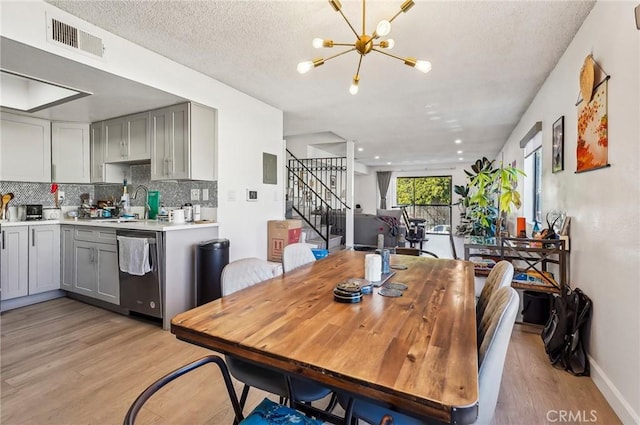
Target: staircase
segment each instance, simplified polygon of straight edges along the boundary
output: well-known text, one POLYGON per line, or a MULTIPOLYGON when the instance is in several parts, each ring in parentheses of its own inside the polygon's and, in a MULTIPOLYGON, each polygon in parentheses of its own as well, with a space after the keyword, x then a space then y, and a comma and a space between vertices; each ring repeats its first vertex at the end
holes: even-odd
POLYGON ((345 223, 345 211, 350 208, 340 196, 346 188, 346 158, 342 157, 298 159, 287 149, 288 158, 287 165, 288 182, 287 191, 287 218, 297 218, 303 221, 303 231, 306 235, 306 242, 327 249, 331 252, 342 249, 344 245, 345 223))

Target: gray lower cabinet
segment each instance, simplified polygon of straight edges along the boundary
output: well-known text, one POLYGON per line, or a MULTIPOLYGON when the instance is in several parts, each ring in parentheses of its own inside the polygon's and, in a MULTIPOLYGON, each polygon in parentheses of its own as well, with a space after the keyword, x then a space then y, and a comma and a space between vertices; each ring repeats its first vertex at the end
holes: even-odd
POLYGON ((1 231, 0 270, 1 299, 6 300, 49 291, 60 289, 60 233, 58 225, 42 225, 38 226, 28 226, 6 227, 1 231))
POLYGON ((47 225, 29 226, 29 295, 60 289, 60 226, 56 224, 52 225, 47 225))
MULTIPOLYGON (((102 229, 68 226, 72 227, 73 247, 70 254, 68 249, 64 251, 65 257, 63 261, 63 276, 65 271, 72 274, 70 290, 64 282, 63 288, 79 294, 98 299, 114 304, 119 305, 120 301, 117 248, 115 242, 115 231, 102 229)), ((67 243, 72 239, 65 233, 63 238, 67 243)))
POLYGON ((28 247, 28 226, 22 226, 18 227, 8 227, 2 228, 1 234, 0 265, 1 300, 7 300, 28 295, 28 269, 29 271, 28 256, 29 252, 28 247))

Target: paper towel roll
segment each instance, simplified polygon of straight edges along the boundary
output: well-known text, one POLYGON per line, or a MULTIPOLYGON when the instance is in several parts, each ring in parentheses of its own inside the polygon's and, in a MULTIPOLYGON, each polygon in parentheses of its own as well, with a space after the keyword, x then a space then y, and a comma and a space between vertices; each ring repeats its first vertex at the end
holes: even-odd
POLYGON ((381 276, 382 260, 380 255, 376 254, 367 254, 365 257, 365 279, 371 282, 377 282, 381 280, 381 276))

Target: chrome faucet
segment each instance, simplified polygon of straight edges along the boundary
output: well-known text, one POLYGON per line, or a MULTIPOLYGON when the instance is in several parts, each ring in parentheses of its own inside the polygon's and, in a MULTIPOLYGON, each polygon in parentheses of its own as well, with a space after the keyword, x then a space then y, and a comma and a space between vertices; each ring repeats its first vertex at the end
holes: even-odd
POLYGON ((142 189, 145 191, 144 206, 144 218, 146 221, 149 217, 149 214, 150 206, 148 202, 148 189, 145 185, 140 185, 136 187, 136 188, 133 195, 133 199, 137 199, 137 196, 138 190, 142 189))

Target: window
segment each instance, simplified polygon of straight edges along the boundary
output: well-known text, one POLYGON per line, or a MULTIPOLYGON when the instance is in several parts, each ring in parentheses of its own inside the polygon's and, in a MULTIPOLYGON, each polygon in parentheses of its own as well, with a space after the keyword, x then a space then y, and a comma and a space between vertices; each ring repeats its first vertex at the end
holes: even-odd
POLYGON ((541 202, 542 188, 541 184, 542 172, 542 133, 538 132, 525 146, 524 171, 527 175, 524 179, 524 191, 523 196, 524 212, 528 223, 532 224, 536 221, 541 222, 542 208, 541 202))
POLYGON ((425 231, 433 233, 444 233, 450 231, 451 221, 451 210, 452 176, 428 176, 426 177, 398 177, 396 181, 396 197, 398 205, 405 207, 408 215, 412 218, 425 218, 425 231))

